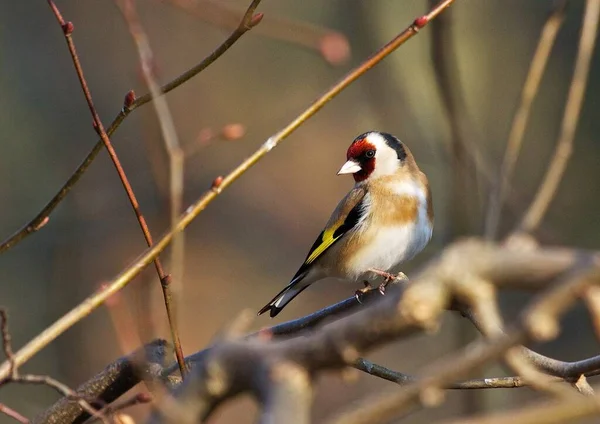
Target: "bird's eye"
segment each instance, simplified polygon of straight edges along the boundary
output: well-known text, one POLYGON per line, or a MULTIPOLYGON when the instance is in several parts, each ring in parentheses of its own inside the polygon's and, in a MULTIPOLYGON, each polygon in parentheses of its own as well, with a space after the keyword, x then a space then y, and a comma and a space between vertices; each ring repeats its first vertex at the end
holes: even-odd
POLYGON ((374 157, 375 155, 375 150, 368 150, 365 154, 366 157, 369 158, 369 159, 374 157))

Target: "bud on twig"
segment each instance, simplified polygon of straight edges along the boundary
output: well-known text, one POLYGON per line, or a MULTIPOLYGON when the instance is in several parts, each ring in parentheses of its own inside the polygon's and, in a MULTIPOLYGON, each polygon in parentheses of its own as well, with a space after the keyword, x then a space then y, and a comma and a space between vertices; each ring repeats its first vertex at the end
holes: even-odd
POLYGON ((223 181, 223 177, 221 176, 217 176, 213 181, 211 187, 212 190, 218 190, 221 185, 223 181))
POLYGON ((427 25, 429 21, 429 18, 425 15, 418 18, 416 18, 413 24, 413 28, 417 31, 427 25))
POLYGON ((62 25, 62 28, 65 35, 69 35, 73 32, 74 28, 74 26, 72 22, 69 21, 62 25))
POLYGON ((264 16, 264 14, 262 13, 256 13, 251 19, 248 26, 251 28, 259 24, 262 20, 264 16))
POLYGON ((128 91, 124 99, 124 104, 123 102, 124 109, 128 109, 132 106, 136 99, 135 94, 133 90, 129 90, 131 91, 128 91))

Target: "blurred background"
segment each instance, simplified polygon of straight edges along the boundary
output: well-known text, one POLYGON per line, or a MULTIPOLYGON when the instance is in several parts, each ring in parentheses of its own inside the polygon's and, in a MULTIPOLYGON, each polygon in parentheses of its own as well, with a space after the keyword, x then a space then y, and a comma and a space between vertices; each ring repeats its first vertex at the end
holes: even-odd
MULTIPOLYGON (((452 136, 432 61, 431 30, 429 26, 329 104, 210 205, 185 233, 185 275, 177 277, 182 342, 186 355, 200 349, 244 309, 258 310, 290 280, 335 205, 352 185, 351 177, 335 177, 353 137, 372 128, 395 134, 410 147, 432 186, 436 219, 433 240, 425 251, 402 269, 408 276, 457 236, 483 233, 482 205, 487 199, 490 185, 482 178, 469 194, 470 204, 456 199, 451 158, 444 146, 452 136)), ((428 9, 426 0, 263 1, 258 10, 266 14, 263 23, 248 33, 210 68, 166 96, 181 144, 186 148, 184 205, 196 200, 219 174, 223 176, 309 105, 318 95, 428 9), (233 141, 219 135, 230 124, 240 124, 244 133, 233 141)), ((6 238, 36 215, 66 180, 98 139, 59 27, 45 1, 1 1, 0 10, 0 239, 6 238)), ((145 247, 144 239, 108 155, 103 151, 77 186, 53 213, 47 226, 0 256, 0 304, 8 308, 14 348, 20 347, 129 264, 145 247)), ((553 2, 542 0, 457 0, 446 19, 453 91, 462 97, 463 136, 483 155, 488 173, 497 173, 520 92, 539 34, 553 2)), ((103 307, 64 334, 25 365, 23 371, 47 374, 75 387, 141 341, 169 335, 158 278, 151 266, 107 308, 103 307)), ((58 0, 63 16, 75 24, 74 40, 97 108, 106 127, 119 111, 127 90, 146 93, 135 47, 115 2, 58 0)), ((571 162, 552 206, 537 234, 544 243, 595 248, 600 244, 599 200, 600 128, 600 55, 595 54, 571 162)), ((540 182, 556 142, 577 47, 584 2, 572 0, 569 5, 534 106, 514 178, 514 193, 503 211, 500 235, 505 235, 521 217, 540 182)), ((156 72, 163 84, 200 61, 230 34, 226 20, 170 0, 143 0, 136 3, 155 55, 156 72)), ((112 138, 155 238, 169 227, 168 160, 154 110, 150 104, 133 112, 112 138)), ((372 361, 411 374, 477 336, 469 323, 448 312, 438 334, 417 336, 368 355, 372 361)), ((406 422, 418 423, 464 414, 515 407, 536 397, 528 388, 479 392, 450 392, 443 407, 414 413, 406 422)), ((359 397, 397 389, 393 384, 358 372, 348 379, 336 374, 319 379, 313 418, 318 422, 359 397)), ((561 360, 577 360, 599 352, 585 308, 568 313, 560 339, 536 348, 561 360)), ((263 315, 254 321, 254 329, 299 317, 352 295, 357 287, 333 280, 312 286, 272 321, 263 315)), ((50 388, 11 385, 0 388, 0 401, 32 418, 58 398, 50 388)), ((256 408, 248 398, 220 408, 211 423, 251 423, 256 408)), ((513 317, 529 296, 518 293, 504 293, 501 306, 507 317, 513 317)), ((221 0, 214 3, 243 12, 249 1, 221 0)), ((481 370, 479 376, 504 376, 503 366, 481 370)), ((137 407, 131 413, 142 418, 146 407, 137 407)))

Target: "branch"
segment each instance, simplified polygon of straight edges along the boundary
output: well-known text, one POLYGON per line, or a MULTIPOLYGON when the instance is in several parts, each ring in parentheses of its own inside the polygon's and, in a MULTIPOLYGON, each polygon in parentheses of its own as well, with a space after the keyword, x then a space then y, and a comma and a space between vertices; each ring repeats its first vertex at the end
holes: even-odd
POLYGON ((599 396, 587 397, 589 396, 580 396, 566 400, 552 401, 553 402, 544 401, 538 402, 533 405, 518 410, 503 412, 498 412, 480 416, 476 416, 464 419, 455 419, 443 422, 446 424, 503 424, 507 423, 516 424, 554 424, 571 422, 575 422, 583 418, 600 415, 599 396))
MULTIPOLYGON (((403 285, 395 285, 372 305, 362 308, 357 312, 297 337, 285 339, 260 337, 216 343, 210 348, 195 355, 189 379, 175 391, 174 396, 189 422, 208 416, 218 404, 240 393, 247 392, 254 394, 260 401, 271 389, 273 367, 282 362, 293 362, 312 376, 323 370, 337 369, 356 363, 361 354, 399 337, 406 337, 421 329, 435 327, 443 311, 450 307, 454 298, 467 299, 464 291, 471 287, 474 292, 484 293, 488 285, 479 282, 489 281, 495 287, 552 288, 524 314, 524 325, 491 341, 479 341, 463 352, 426 371, 417 382, 408 385, 400 403, 406 407, 417 401, 423 389, 445 387, 468 373, 473 369, 504 355, 507 349, 539 336, 541 326, 548 317, 555 318, 574 301, 574 296, 565 296, 565 292, 576 293, 598 278, 600 262, 596 253, 571 252, 549 249, 527 253, 472 241, 463 241, 449 248, 437 259, 431 262, 403 291, 403 285), (560 276, 566 277, 564 282, 557 286, 551 284, 560 276), (549 273, 546 265, 561 264, 549 273)), ((373 406, 361 405, 364 411, 371 411, 356 422, 373 422, 373 411, 385 411, 378 419, 389 419, 395 412, 395 399, 386 403, 381 410, 378 401, 371 400, 373 406)), ((153 422, 176 421, 182 417, 156 416, 153 422)), ((263 411, 268 414, 279 412, 267 410, 263 402, 263 411)))
MULTIPOLYGON (((420 401, 428 405, 438 404, 444 396, 440 389, 452 381, 467 375, 475 369, 493 360, 501 357, 506 351, 531 339, 539 338, 548 320, 555 321, 573 301, 572 297, 564 296, 566 290, 575 291, 580 290, 590 284, 599 282, 600 270, 596 264, 590 268, 588 264, 574 267, 572 275, 552 287, 537 298, 521 317, 520 324, 506 335, 499 335, 493 339, 474 342, 459 352, 447 356, 429 366, 423 373, 422 379, 407 386, 395 393, 375 399, 369 399, 331 421, 332 423, 357 424, 367 423, 374 424, 404 415, 409 409, 420 401)), ((444 267, 443 259, 438 267, 429 267, 430 279, 423 275, 408 288, 398 307, 408 309, 407 314, 418 319, 429 318, 429 314, 424 314, 423 308, 429 306, 431 313, 437 313, 437 301, 430 296, 435 294, 432 290, 441 284, 440 280, 432 279, 437 270, 439 278, 447 278, 444 271, 450 272, 452 280, 452 272, 459 274, 471 273, 471 269, 461 267, 460 262, 452 264, 452 260, 448 259, 444 267)), ((443 296, 439 292, 436 297, 443 296)))
MULTIPOLYGON (((512 376, 510 377, 488 377, 480 379, 473 379, 449 384, 444 388, 455 390, 490 389, 495 388, 514 388, 527 387, 528 385, 520 376, 512 376)), ((403 386, 417 382, 420 378, 407 374, 398 372, 373 363, 363 358, 359 358, 353 367, 368 374, 372 375, 403 386)), ((558 378, 554 381, 559 382, 564 380, 558 378)))
MULTIPOLYGON (((164 362, 168 354, 168 346, 164 340, 156 340, 146 345, 135 352, 117 359, 94 377, 77 388, 75 392, 78 397, 86 399, 92 399, 104 405, 109 404, 131 389, 141 381, 147 379, 156 379, 161 378, 164 362)), ((91 416, 78 405, 68 398, 62 398, 34 419, 33 424, 70 424, 83 423, 91 416)))
MULTIPOLYGON (((94 126, 108 152, 132 207, 144 236, 146 242, 149 247, 153 247, 153 239, 150 231, 134 191, 128 179, 116 152, 107 134, 93 103, 92 97, 86 81, 84 75, 72 36, 74 25, 70 22, 65 22, 58 8, 52 0, 47 0, 55 16, 63 31, 76 71, 79 80, 92 116, 94 126)), ((177 357, 182 367, 181 371, 184 376, 183 361, 183 354, 178 332, 175 323, 174 313, 171 307, 171 297, 168 288, 170 277, 166 273, 158 256, 154 260, 155 268, 162 286, 167 287, 165 296, 165 303, 169 320, 171 324, 172 336, 174 344, 176 348, 177 357)))
MULTIPOLYGON (((303 112, 283 129, 271 137, 254 153, 224 178, 216 180, 212 187, 183 213, 177 224, 168 232, 151 248, 146 249, 136 261, 117 276, 102 289, 91 295, 28 343, 15 354, 15 362, 20 365, 28 360, 66 330, 96 309, 112 295, 125 287, 168 246, 175 235, 185 229, 220 193, 234 182, 282 141, 322 108, 333 98, 400 46, 412 37, 445 9, 452 4, 454 0, 444 0, 435 8, 425 15, 416 19, 412 24, 372 56, 353 70, 327 91, 303 112)), ((5 362, 0 367, 0 379, 9 372, 9 364, 5 362)), ((134 102, 141 101, 142 97, 134 102)))
POLYGON ((30 422, 29 420, 18 412, 4 404, 0 403, 0 412, 22 424, 29 424, 30 422))
MULTIPOLYGON (((169 157, 171 209, 170 210, 171 226, 175 225, 182 210, 184 177, 183 160, 183 155, 170 111, 165 98, 161 96, 160 88, 152 72, 152 62, 153 54, 147 37, 140 23, 135 6, 132 0, 121 0, 116 2, 124 17, 137 48, 145 81, 153 98, 153 104, 160 126, 169 157)), ((183 351, 177 323, 177 301, 171 288, 173 281, 172 275, 160 277, 161 286, 171 334, 177 359, 182 377, 186 374, 183 351)), ((182 232, 174 239, 171 257, 172 272, 181 282, 183 278, 185 245, 182 232)), ((152 241, 147 239, 148 245, 152 247, 152 241)))
POLYGON ((554 154, 541 185, 532 203, 523 218, 518 229, 519 232, 531 233, 538 227, 555 195, 564 173, 572 152, 575 133, 584 98, 592 56, 596 39, 600 14, 600 0, 587 0, 586 4, 574 72, 569 91, 561 126, 560 134, 554 154))
POLYGON ((499 223, 503 205, 517 159, 521 149, 522 143, 533 102, 537 94, 553 46, 564 19, 567 0, 562 0, 557 3, 548 17, 542 29, 537 46, 530 64, 529 70, 521 92, 519 105, 513 118, 505 152, 497 183, 493 186, 489 197, 485 223, 485 232, 486 238, 491 239, 495 238, 499 223))
MULTIPOLYGON (((12 349, 10 333, 8 329, 8 319, 5 309, 0 309, 0 331, 2 338, 2 347, 6 356, 6 360, 9 364, 9 375, 0 379, 0 386, 10 383, 43 385, 48 386, 78 405, 82 410, 98 418, 106 424, 109 424, 105 416, 101 414, 85 399, 77 394, 66 385, 49 376, 28 374, 20 374, 18 369, 12 349)), ((9 414, 12 410, 8 409, 9 414)))
MULTIPOLYGON (((253 33, 274 39, 302 46, 318 51, 327 62, 332 65, 340 65, 347 61, 350 55, 350 46, 345 36, 337 31, 307 23, 275 16, 269 15, 253 33)), ((232 8, 221 2, 184 0, 162 0, 162 2, 176 6, 203 21, 224 28, 234 28, 242 12, 236 9, 232 8)))
MULTIPOLYGON (((77 183, 102 149, 104 145, 103 141, 99 140, 90 152, 57 193, 36 216, 22 228, 0 244, 0 254, 11 248, 28 236, 43 227, 49 221, 49 216, 77 183)), ((222 44, 198 64, 160 88, 161 94, 165 94, 175 89, 204 70, 224 54, 243 35, 260 21, 262 14, 253 15, 256 8, 261 0, 253 0, 239 26, 222 44)), ((126 94, 123 107, 105 132, 109 137, 113 134, 132 111, 152 100, 152 94, 146 94, 137 98, 132 90, 126 94)))

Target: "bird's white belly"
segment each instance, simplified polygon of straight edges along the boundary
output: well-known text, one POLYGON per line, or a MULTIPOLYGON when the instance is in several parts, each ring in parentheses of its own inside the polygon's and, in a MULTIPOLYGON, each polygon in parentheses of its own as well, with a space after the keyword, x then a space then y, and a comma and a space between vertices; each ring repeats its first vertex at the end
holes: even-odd
POLYGON ((350 279, 357 280, 371 268, 387 271, 399 264, 412 258, 424 248, 430 239, 432 234, 432 227, 421 220, 416 224, 411 224, 388 227, 378 229, 370 242, 357 251, 351 261, 351 265, 347 271, 350 279))

